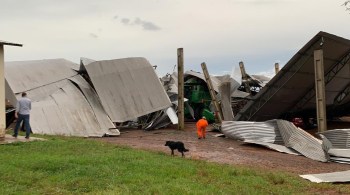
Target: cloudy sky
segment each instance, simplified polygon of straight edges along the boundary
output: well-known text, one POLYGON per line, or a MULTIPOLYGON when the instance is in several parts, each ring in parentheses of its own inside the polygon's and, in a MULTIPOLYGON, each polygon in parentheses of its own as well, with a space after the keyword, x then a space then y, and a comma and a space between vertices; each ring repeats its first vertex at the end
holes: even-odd
POLYGON ((233 67, 238 65, 239 61, 244 61, 248 73, 252 74, 264 72, 272 72, 275 61, 283 65, 304 45, 319 31, 323 31, 350 39, 350 11, 345 11, 344 0, 171 0, 58 0, 0 0, 0 40, 25 44, 23 48, 5 47, 5 61, 32 60, 59 58, 64 58, 78 63, 81 56, 97 60, 102 60, 132 57, 145 57, 154 65, 158 66, 156 72, 161 76, 172 71, 177 61, 177 48, 184 48, 185 64, 185 70, 192 70, 201 71, 200 64, 205 61, 210 73, 219 75, 231 72, 233 67))

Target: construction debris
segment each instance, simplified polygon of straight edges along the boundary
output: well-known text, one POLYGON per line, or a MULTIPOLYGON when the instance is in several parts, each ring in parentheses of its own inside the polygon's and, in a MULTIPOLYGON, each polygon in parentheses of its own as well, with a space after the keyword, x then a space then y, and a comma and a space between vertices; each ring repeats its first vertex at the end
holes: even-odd
POLYGON ((228 137, 235 139, 240 140, 244 142, 249 143, 259 144, 272 149, 286 153, 296 154, 299 153, 311 159, 323 162, 327 162, 329 159, 329 154, 323 149, 325 148, 322 141, 317 139, 311 135, 302 130, 297 128, 291 122, 282 120, 269 120, 271 121, 261 122, 239 121, 223 121, 221 131, 228 137))
POLYGON ((14 105, 22 92, 26 92, 32 100, 31 123, 33 133, 41 134, 75 136, 90 137, 100 137, 106 135, 111 136, 120 134, 113 122, 125 122, 151 113, 158 112, 145 128, 158 128, 163 127, 172 122, 177 121, 175 110, 169 107, 172 105, 153 68, 145 58, 131 58, 102 61, 96 61, 84 58, 81 61, 81 66, 63 59, 42 60, 11 62, 6 62, 6 98, 14 105))
POLYGON ((170 107, 171 103, 158 78, 151 64, 144 58, 126 58, 122 59, 99 61, 93 62, 84 66, 105 110, 113 122, 122 122, 134 119, 141 116, 160 110, 170 107))

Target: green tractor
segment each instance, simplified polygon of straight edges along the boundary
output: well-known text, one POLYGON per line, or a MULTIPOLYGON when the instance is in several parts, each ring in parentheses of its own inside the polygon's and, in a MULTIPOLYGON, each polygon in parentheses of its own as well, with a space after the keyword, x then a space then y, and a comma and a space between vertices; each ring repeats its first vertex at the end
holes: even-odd
MULTIPOLYGON (((192 107, 194 115, 194 117, 196 121, 205 116, 208 122, 210 123, 214 123, 215 121, 215 117, 214 113, 210 111, 211 98, 206 82, 200 79, 195 77, 191 77, 184 82, 184 97, 188 99, 188 103, 190 107, 192 107)), ((185 108, 185 117, 188 118, 192 118, 192 114, 191 116, 190 111, 186 106, 185 108)))

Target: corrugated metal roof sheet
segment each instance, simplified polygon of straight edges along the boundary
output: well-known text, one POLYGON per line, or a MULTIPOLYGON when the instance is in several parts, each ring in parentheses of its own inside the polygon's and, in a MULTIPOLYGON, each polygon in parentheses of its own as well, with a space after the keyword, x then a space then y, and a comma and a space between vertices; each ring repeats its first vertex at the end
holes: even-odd
POLYGON ((339 182, 349 182, 350 180, 350 169, 349 171, 345 171, 329 173, 314 174, 306 175, 300 175, 301 178, 307 179, 313 182, 319 183, 326 182, 330 182, 334 183, 339 182))
POLYGON ((295 153, 295 151, 311 159, 326 162, 329 160, 329 155, 324 149, 323 142, 317 139, 303 130, 297 128, 290 122, 282 120, 269 120, 271 121, 261 122, 239 121, 223 121, 221 128, 221 131, 228 137, 250 143, 260 144, 267 147, 272 148, 278 151, 281 150, 286 153, 295 153), (285 146, 294 149, 289 151, 285 146), (272 144, 277 144, 283 147, 276 146, 272 144))
POLYGON ((221 130, 225 135, 225 136, 229 137, 233 139, 242 140, 240 141, 251 140, 258 141, 268 143, 273 143, 277 144, 284 145, 284 143, 278 129, 276 120, 269 120, 271 121, 261 122, 238 121, 223 121, 222 123, 221 130))
POLYGON ((329 159, 329 155, 324 150, 322 143, 322 141, 317 139, 310 134, 301 129, 298 128, 294 126, 294 124, 288 121, 281 120, 277 120, 277 124, 282 137, 285 144, 285 146, 292 148, 305 156, 314 160, 317 160, 323 162, 327 162, 329 159))
POLYGON ((349 149, 350 147, 350 129, 335 129, 333 130, 328 130, 324 132, 320 133, 320 134, 325 136, 332 144, 332 145, 334 148, 338 148, 349 149))
POLYGON ((104 108, 113 122, 122 122, 134 119, 140 116, 164 109, 171 106, 171 103, 154 70, 151 64, 144 58, 125 58, 123 59, 101 61, 97 61, 86 65, 85 67, 104 108))

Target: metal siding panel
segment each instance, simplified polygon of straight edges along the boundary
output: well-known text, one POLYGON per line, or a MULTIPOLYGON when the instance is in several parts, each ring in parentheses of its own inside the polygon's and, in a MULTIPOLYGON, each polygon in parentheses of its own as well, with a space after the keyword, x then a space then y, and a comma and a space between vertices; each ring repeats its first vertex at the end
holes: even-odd
POLYGON ((116 128, 112 121, 109 118, 101 104, 99 100, 99 98, 96 93, 91 87, 83 78, 79 76, 76 76, 70 79, 70 80, 77 84, 82 91, 94 112, 96 118, 99 123, 101 129, 106 130, 116 128))
POLYGON ((103 106, 113 122, 122 122, 134 119, 140 116, 148 114, 152 112, 164 109, 172 105, 153 68, 145 58, 126 58, 125 59, 121 59, 105 61, 99 61, 91 63, 85 66, 103 106))
POLYGON ((63 59, 50 59, 48 60, 21 61, 11 62, 6 62, 5 64, 6 66, 5 77, 14 93, 19 93, 24 91, 28 91, 36 88, 42 86, 77 75, 77 73, 69 67, 74 66, 74 63, 63 59))

